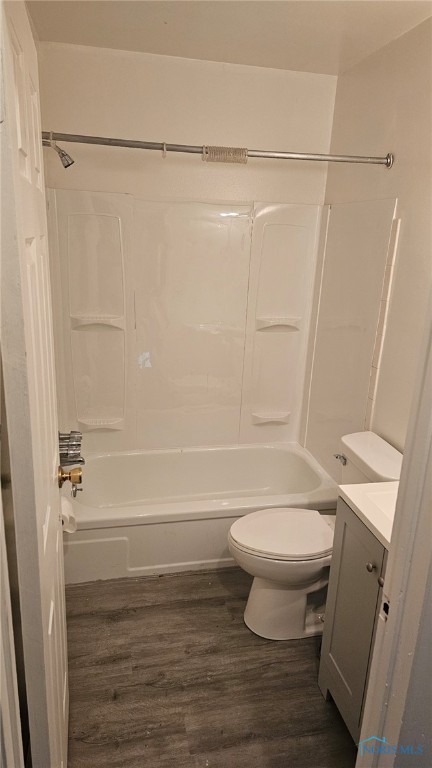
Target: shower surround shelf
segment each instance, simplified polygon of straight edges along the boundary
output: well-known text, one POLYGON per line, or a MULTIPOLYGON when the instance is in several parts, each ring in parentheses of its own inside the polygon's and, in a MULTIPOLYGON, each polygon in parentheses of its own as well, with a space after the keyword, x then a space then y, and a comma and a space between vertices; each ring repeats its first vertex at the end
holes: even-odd
POLYGON ((280 424, 281 425, 289 424, 288 423, 292 412, 254 412, 251 414, 252 418, 252 423, 256 425, 272 424, 276 425, 280 424))
POLYGON ((124 429, 124 419, 122 418, 102 419, 104 418, 87 418, 79 417, 78 420, 79 427, 95 430, 99 429, 120 430, 124 429))
POLYGON ((72 330, 78 330, 82 329, 84 330, 89 327, 106 327, 107 329, 111 329, 125 330, 125 320, 124 316, 113 316, 103 315, 95 316, 70 316, 72 330))
POLYGON ((258 317, 256 320, 256 330, 263 332, 293 332, 301 330, 301 317, 258 317))

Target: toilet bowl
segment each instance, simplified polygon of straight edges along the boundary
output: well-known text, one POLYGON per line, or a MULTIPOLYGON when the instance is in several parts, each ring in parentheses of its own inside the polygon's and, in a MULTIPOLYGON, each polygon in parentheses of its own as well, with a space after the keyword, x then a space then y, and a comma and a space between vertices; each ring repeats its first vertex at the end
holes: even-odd
POLYGON ((321 515, 315 510, 287 508, 276 508, 253 512, 236 521, 231 527, 228 538, 230 552, 238 564, 254 578, 244 616, 245 623, 254 633, 265 638, 277 640, 301 638, 322 633, 322 623, 320 611, 325 600, 323 589, 327 586, 333 539, 333 516, 321 515))
MULTIPOLYGON (((324 607, 333 542, 334 516, 321 514, 315 510, 281 508, 262 510, 248 514, 233 523, 229 533, 228 543, 232 556, 243 569, 254 577, 244 616, 245 623, 255 633, 270 640, 294 639, 323 633, 321 617, 324 607)), ((398 480, 403 456, 379 436, 369 431, 344 435, 341 439, 341 452, 334 455, 342 464, 342 479, 343 483, 378 482, 398 480)))

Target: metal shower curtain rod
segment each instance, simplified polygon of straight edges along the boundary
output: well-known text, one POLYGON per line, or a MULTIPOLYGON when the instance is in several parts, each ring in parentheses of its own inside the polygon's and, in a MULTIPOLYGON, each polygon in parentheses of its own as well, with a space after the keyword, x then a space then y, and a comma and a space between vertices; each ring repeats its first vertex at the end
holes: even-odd
MULTIPOLYGON (((107 146, 112 146, 160 151, 161 153, 174 152, 203 155, 205 147, 199 146, 120 139, 63 133, 49 132, 43 131, 42 135, 43 143, 48 146, 50 141, 57 141, 107 146)), ((244 150, 248 157, 287 160, 301 160, 382 165, 388 168, 392 167, 394 160, 393 153, 388 153, 385 157, 317 154, 253 150, 244 150)))

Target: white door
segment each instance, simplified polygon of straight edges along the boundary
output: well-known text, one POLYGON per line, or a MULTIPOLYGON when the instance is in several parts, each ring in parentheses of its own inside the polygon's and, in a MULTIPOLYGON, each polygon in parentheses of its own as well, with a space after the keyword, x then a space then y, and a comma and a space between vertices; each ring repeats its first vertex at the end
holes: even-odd
POLYGON ((67 757, 68 691, 62 537, 59 490, 57 481, 58 445, 53 340, 48 265, 46 211, 42 159, 37 60, 35 47, 24 3, 17 0, 2 3, 2 34, 4 93, 4 124, 6 152, 2 152, 2 184, 1 207, 2 237, 2 351, 6 408, 10 446, 12 483, 26 683, 33 768, 66 768, 67 757))

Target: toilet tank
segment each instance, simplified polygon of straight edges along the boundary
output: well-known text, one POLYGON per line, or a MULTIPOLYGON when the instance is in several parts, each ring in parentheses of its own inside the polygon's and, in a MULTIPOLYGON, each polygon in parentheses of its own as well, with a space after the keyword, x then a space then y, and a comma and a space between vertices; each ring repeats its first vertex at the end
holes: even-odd
POLYGON ((346 458, 346 463, 342 468, 342 484, 378 482, 399 480, 403 455, 383 439, 371 431, 365 431, 346 435, 341 438, 342 448, 342 453, 346 458))

